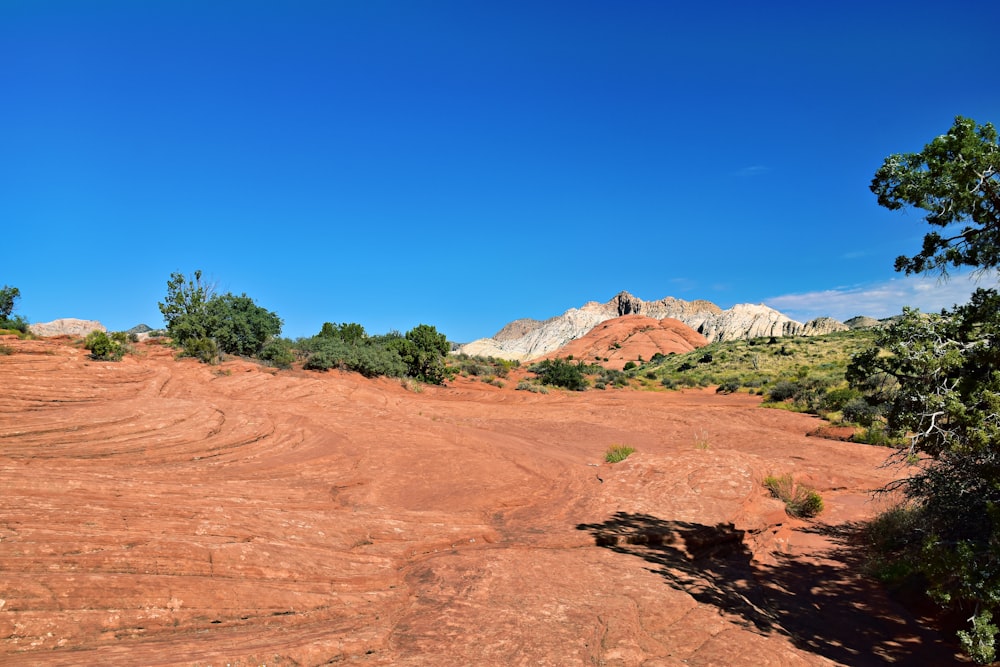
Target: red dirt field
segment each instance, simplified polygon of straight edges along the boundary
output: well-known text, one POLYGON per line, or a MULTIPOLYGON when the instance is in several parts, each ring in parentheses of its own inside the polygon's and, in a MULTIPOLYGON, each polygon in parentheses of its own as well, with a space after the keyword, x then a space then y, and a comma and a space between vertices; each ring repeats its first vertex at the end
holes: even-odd
POLYGON ((887 450, 812 437, 817 418, 759 407, 751 396, 618 390, 536 394, 459 379, 447 386, 409 390, 396 380, 373 381, 340 372, 276 371, 238 360, 213 367, 174 358, 172 349, 145 344, 120 363, 94 362, 68 339, 25 341, 4 337, 11 354, 0 355, 0 662, 6 665, 646 665, 934 665, 956 662, 951 642, 924 626, 858 571, 858 557, 845 536, 850 523, 876 511, 868 492, 900 471, 881 467, 887 450), (787 473, 816 486, 827 509, 813 523, 790 519, 760 485, 764 475, 787 473), (605 464, 602 455, 611 444, 628 444, 638 451, 623 463, 605 464))

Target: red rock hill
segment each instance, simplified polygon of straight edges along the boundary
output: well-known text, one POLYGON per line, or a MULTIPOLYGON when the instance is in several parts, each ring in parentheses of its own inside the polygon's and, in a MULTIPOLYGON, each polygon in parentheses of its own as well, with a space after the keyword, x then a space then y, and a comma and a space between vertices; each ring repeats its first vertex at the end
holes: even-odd
POLYGON ((551 358, 572 356, 576 359, 591 362, 595 361, 606 367, 621 370, 628 361, 648 360, 657 353, 666 354, 688 352, 708 344, 706 338, 678 320, 672 318, 656 319, 639 315, 628 315, 603 322, 582 337, 571 342, 547 356, 551 358))

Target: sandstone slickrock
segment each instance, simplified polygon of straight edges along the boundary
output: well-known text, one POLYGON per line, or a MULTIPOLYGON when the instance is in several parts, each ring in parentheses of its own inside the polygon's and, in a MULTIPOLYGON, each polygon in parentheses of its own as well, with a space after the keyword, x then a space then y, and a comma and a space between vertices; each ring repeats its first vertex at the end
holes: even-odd
POLYGON ((98 362, 67 340, 4 338, 0 365, 0 661, 5 667, 101 665, 478 665, 655 665, 908 666, 954 664, 954 647, 889 598, 876 581, 862 576, 843 532, 876 510, 869 492, 900 474, 884 466, 886 449, 805 436, 821 422, 816 417, 759 407, 760 397, 699 391, 554 391, 544 395, 514 389, 527 370, 517 367, 504 388, 457 376, 448 386, 409 391, 397 381, 337 372, 278 371, 238 359, 211 366, 176 357, 170 347, 144 342, 120 363, 98 362), (821 492, 827 507, 815 521, 793 520, 759 482, 765 475, 788 472, 821 492), (635 446, 636 453, 614 466, 602 460, 612 442, 635 446))
POLYGON ((630 314, 604 321, 585 334, 552 353, 561 357, 570 356, 583 361, 601 361, 601 366, 621 370, 627 362, 642 359, 649 360, 656 354, 685 353, 706 345, 708 340, 680 321, 672 318, 657 319, 635 314, 630 314))

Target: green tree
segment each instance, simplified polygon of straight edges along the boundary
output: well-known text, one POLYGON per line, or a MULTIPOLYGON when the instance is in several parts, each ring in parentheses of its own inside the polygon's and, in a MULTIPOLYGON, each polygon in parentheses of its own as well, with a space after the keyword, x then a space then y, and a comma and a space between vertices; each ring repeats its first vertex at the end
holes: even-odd
POLYGON ((109 335, 103 331, 95 330, 86 336, 84 343, 85 349, 90 350, 92 358, 96 360, 113 361, 120 361, 129 350, 127 333, 121 332, 114 332, 109 335))
POLYGON ((20 299, 20 290, 16 287, 4 285, 0 292, 0 320, 6 320, 10 318, 18 300, 20 299))
POLYGON ((880 205, 894 211, 909 206, 925 211, 924 221, 945 232, 931 231, 925 235, 922 250, 911 257, 901 256, 896 259, 896 270, 911 273, 965 266, 991 268, 1000 264, 1000 147, 997 142, 997 132, 992 124, 977 125, 975 121, 958 116, 947 133, 936 138, 919 153, 894 154, 888 157, 872 179, 871 188, 880 205))
POLYGON ((214 293, 214 286, 202 281, 202 271, 196 270, 191 278, 177 272, 171 274, 167 284, 167 295, 164 301, 157 304, 164 318, 167 331, 176 343, 183 346, 190 340, 208 338, 208 304, 214 293))
POLYGON ((404 337, 389 337, 386 345, 397 352, 407 368, 407 374, 421 381, 433 384, 442 384, 446 376, 445 358, 450 350, 450 346, 445 335, 438 332, 434 326, 421 324, 406 333, 404 337))
POLYGON ((322 327, 319 335, 328 338, 335 338, 343 341, 349 344, 358 344, 364 342, 368 337, 363 326, 356 323, 344 323, 337 325, 327 322, 322 327))
POLYGON ((544 360, 530 367, 529 370, 537 375, 543 384, 560 387, 576 391, 583 391, 588 385, 582 362, 577 364, 573 364, 567 360, 557 358, 550 360, 544 360))
POLYGON ((26 334, 28 330, 28 323, 22 316, 12 314, 20 297, 20 290, 16 287, 4 285, 0 292, 0 329, 16 330, 26 334))
POLYGON ((206 330, 207 336, 216 340, 222 352, 240 356, 257 356, 268 342, 280 334, 283 322, 276 314, 256 305, 253 300, 244 294, 239 296, 229 293, 209 299, 206 305, 206 330))
MULTIPOLYGON (((931 596, 942 604, 969 612, 971 627, 958 635, 969 656, 980 662, 993 661, 996 627, 990 622, 1000 607, 1000 322, 1000 295, 996 290, 976 290, 969 303, 934 315, 907 309, 900 321, 877 335, 874 347, 854 357, 847 378, 885 412, 887 426, 896 436, 907 436, 901 455, 918 464, 913 473, 896 485, 909 500, 914 520, 901 548, 909 566, 927 579, 931 596)), ((895 269, 909 273, 968 266, 994 270, 1000 263, 1000 152, 994 127, 958 117, 949 132, 931 141, 922 152, 889 156, 870 185, 880 204, 894 211, 908 205, 925 211, 925 221, 936 229, 926 234, 918 254, 898 257, 895 269)))
POLYGON ((186 354, 207 362, 215 362, 222 353, 244 356, 258 356, 268 342, 280 334, 283 322, 276 314, 256 305, 246 294, 236 296, 230 293, 214 295, 214 286, 202 281, 202 271, 195 271, 192 278, 179 273, 173 273, 167 283, 167 297, 158 304, 165 321, 168 333, 186 354))

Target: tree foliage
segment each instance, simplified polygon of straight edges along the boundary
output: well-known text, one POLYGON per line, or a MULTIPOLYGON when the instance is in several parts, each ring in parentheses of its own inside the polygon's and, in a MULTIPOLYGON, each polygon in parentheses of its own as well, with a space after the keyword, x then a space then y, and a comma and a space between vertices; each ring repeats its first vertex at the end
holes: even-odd
POLYGON ((543 384, 560 387, 576 391, 583 391, 588 385, 583 362, 574 364, 567 360, 557 358, 549 360, 544 360, 531 366, 529 370, 537 375, 543 384))
POLYGON ((91 352, 91 359, 107 361, 120 361, 129 350, 127 333, 121 332, 114 332, 109 335, 103 331, 96 330, 85 336, 84 347, 91 352))
POLYGON ((435 384, 442 384, 446 378, 445 358, 450 349, 446 336, 438 332, 434 326, 421 324, 407 332, 403 338, 395 338, 388 343, 391 348, 395 349, 406 366, 408 375, 424 382, 435 384))
POLYGON ((188 340, 208 338, 208 303, 214 293, 214 286, 202 281, 202 271, 196 270, 191 278, 177 272, 171 274, 167 284, 167 295, 164 301, 158 304, 166 325, 167 332, 176 343, 183 346, 188 340))
MULTIPOLYGON (((980 288, 967 304, 934 315, 907 309, 899 321, 877 335, 874 347, 857 355, 848 370, 848 378, 885 417, 887 427, 907 443, 899 454, 917 467, 896 485, 909 500, 912 517, 899 554, 915 572, 927 578, 930 595, 942 604, 970 612, 971 627, 958 635, 967 652, 978 662, 993 660, 996 626, 990 622, 1000 607, 1000 293, 980 288)), ((919 254, 899 257, 895 269, 909 273, 964 266, 993 270, 1000 262, 1000 153, 992 124, 980 125, 959 116, 950 131, 927 145, 921 153, 889 156, 871 183, 881 205, 894 210, 909 205, 926 211, 925 220, 934 227, 950 229, 943 235, 936 230, 927 234, 919 254)))
POLYGON ((927 144, 921 152, 890 155, 872 179, 871 190, 877 195, 879 204, 891 210, 912 206, 926 212, 924 218, 930 225, 943 229, 926 233, 921 251, 912 257, 901 256, 896 259, 896 269, 908 273, 965 266, 988 268, 1000 264, 1000 149, 997 132, 992 124, 977 125, 975 121, 958 116, 949 131, 927 144))
POLYGON ((317 336, 297 342, 297 347, 308 356, 303 367, 310 370, 324 370, 335 368, 357 372, 369 377, 385 376, 400 377, 407 375, 424 382, 441 384, 447 376, 445 358, 451 348, 447 339, 432 326, 423 324, 419 325, 404 335, 394 331, 384 335, 368 336, 361 324, 345 323, 338 325, 326 322, 317 336))
POLYGON ((209 337, 214 338, 222 351, 227 354, 242 356, 258 356, 266 343, 280 334, 283 322, 276 314, 256 305, 253 300, 245 295, 238 296, 228 293, 211 299, 206 303, 207 329, 209 337))
POLYGON ((26 334, 28 327, 28 322, 22 317, 13 315, 17 302, 20 298, 20 290, 16 287, 4 285, 0 290, 0 329, 16 330, 26 334))
POLYGON ((276 314, 256 305, 246 294, 236 296, 230 293, 215 295, 213 286, 203 281, 201 271, 195 271, 192 278, 179 273, 173 273, 167 283, 167 297, 158 304, 166 324, 167 332, 186 354, 207 362, 215 361, 222 353, 243 356, 257 356, 271 340, 280 335, 283 322, 276 314))
POLYGON ((4 285, 0 292, 0 319, 4 320, 9 319, 15 307, 17 301, 20 297, 20 290, 16 287, 4 285))

